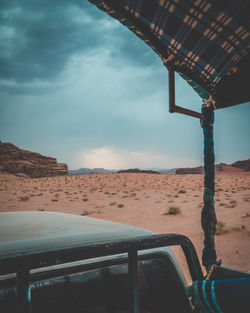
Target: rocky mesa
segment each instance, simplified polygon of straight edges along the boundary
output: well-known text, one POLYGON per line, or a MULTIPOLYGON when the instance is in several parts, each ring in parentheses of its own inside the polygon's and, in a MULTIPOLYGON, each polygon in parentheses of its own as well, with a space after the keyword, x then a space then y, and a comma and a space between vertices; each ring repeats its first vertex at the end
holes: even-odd
MULTIPOLYGON (((224 163, 216 164, 215 165, 215 171, 217 174, 226 173, 243 173, 249 171, 250 171, 250 158, 249 160, 239 161, 229 165, 224 163)), ((204 173, 204 169, 201 165, 200 167, 188 168, 180 168, 176 170, 176 174, 202 174, 204 173)))
POLYGON ((38 177, 60 176, 68 174, 68 168, 67 164, 63 163, 57 163, 56 158, 44 156, 38 153, 20 149, 11 143, 4 143, 0 141, 0 172, 5 172, 13 174, 26 175, 33 178, 38 177))

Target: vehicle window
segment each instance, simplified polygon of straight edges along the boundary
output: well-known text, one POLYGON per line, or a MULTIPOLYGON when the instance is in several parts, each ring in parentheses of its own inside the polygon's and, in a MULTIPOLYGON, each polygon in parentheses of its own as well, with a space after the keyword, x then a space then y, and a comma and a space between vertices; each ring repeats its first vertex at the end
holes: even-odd
MULTIPOLYGON (((31 288, 32 308, 32 313, 124 313, 128 313, 128 271, 127 264, 120 264, 69 275, 62 277, 37 282, 33 284, 31 288)), ((185 296, 184 288, 171 262, 158 258, 139 261, 139 291, 140 313, 181 313, 190 312, 188 302, 185 296)), ((0 298, 0 311, 4 313, 15 313, 15 289, 2 291, 0 298)))

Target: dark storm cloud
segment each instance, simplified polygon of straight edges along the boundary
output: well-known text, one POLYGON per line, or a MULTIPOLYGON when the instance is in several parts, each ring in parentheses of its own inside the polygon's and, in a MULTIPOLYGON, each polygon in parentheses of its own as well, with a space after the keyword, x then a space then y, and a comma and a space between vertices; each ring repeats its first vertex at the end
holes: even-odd
MULTIPOLYGON (((111 60, 114 65, 129 64, 137 66, 152 66, 152 53, 149 48, 124 27, 120 27, 106 14, 100 11, 86 0, 80 1, 56 0, 50 1, 40 0, 17 0, 7 1, 0 2, 0 23, 2 38, 0 45, 0 79, 6 81, 10 80, 18 83, 31 82, 38 80, 49 81, 54 79, 63 71, 73 55, 94 55, 100 48, 108 51, 111 60), (112 23, 113 27, 107 26, 107 23, 112 23)), ((12 85, 8 90, 14 90, 12 85)))
POLYGON ((17 1, 11 5, 7 3, 6 6, 1 8, 1 18, 2 34, 5 38, 1 42, 0 46, 1 56, 0 62, 1 72, 1 78, 8 79, 12 79, 20 82, 31 81, 37 79, 45 80, 55 77, 65 66, 73 54, 87 52, 101 44, 100 32, 93 22, 95 16, 91 15, 93 10, 80 6, 78 1, 53 1, 48 2, 44 1, 17 1))
POLYGON ((113 61, 117 61, 117 65, 121 61, 126 65, 130 65, 142 67, 151 67, 155 65, 159 62, 161 62, 160 59, 153 50, 132 32, 128 30, 123 24, 121 27, 117 27, 113 32, 113 35, 110 40, 114 40, 113 41, 111 46, 114 48, 110 51, 110 55, 113 61))

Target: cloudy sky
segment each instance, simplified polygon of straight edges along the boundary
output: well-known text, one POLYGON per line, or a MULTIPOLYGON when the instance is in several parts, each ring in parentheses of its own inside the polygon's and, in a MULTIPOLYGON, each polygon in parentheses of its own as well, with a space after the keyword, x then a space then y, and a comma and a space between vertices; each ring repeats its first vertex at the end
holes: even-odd
MULTIPOLYGON (((167 71, 156 54, 130 31, 85 0, 0 0, 0 141, 11 142, 21 148, 56 157, 59 162, 66 162, 71 170, 83 167, 102 167, 112 169, 135 167, 146 168, 165 168, 202 165, 202 133, 198 119, 168 112, 168 82, 167 71)), ((249 103, 215 112, 215 140, 216 162, 232 162, 250 157, 250 107, 249 103)), ((176 77, 176 104, 200 111, 201 100, 189 86, 180 77, 176 77)))

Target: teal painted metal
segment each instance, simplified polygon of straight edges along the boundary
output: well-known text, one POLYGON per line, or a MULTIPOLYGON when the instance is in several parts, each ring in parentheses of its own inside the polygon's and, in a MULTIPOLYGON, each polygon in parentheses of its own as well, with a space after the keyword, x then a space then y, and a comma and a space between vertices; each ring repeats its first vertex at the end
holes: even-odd
POLYGON ((31 298, 30 277, 30 273, 28 269, 23 269, 25 270, 18 271, 16 274, 16 312, 19 313, 31 313, 31 298))

